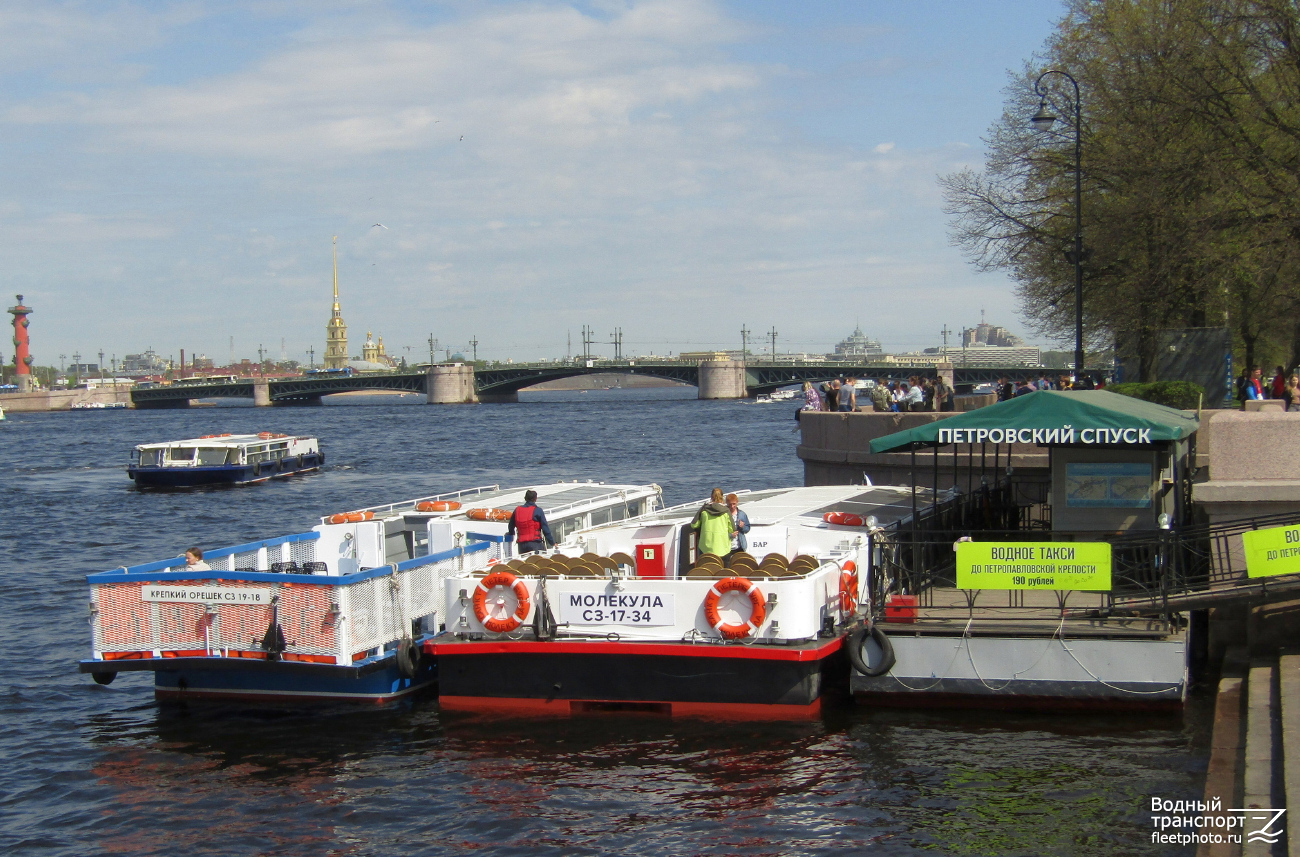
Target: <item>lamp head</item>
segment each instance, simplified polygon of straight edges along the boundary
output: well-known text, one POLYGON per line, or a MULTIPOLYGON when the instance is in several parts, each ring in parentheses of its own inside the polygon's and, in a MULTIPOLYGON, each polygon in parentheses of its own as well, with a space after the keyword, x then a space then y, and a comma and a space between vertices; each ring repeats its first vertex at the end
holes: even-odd
POLYGON ((1039 131, 1048 131, 1052 126, 1057 118, 1048 108, 1045 100, 1041 100, 1039 108, 1037 112, 1030 120, 1031 124, 1039 131))

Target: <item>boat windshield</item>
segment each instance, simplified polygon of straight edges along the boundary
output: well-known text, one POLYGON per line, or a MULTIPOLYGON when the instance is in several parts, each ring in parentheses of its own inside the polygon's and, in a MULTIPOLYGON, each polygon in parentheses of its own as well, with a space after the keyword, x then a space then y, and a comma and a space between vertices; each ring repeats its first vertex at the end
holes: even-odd
POLYGON ((139 451, 139 466, 158 466, 160 463, 162 450, 158 449, 143 449, 139 451))
POLYGON ((168 460, 174 462, 189 462, 194 460, 196 450, 192 447, 174 447, 168 450, 168 460))
POLYGON ((226 464, 229 450, 225 448, 199 448, 197 464, 200 466, 216 466, 226 464))

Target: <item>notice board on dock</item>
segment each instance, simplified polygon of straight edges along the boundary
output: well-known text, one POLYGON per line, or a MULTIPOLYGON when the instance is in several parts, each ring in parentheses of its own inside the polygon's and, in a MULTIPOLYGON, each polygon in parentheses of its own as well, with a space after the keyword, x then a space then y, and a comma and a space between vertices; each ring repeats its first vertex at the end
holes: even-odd
POLYGON ((1051 590, 1106 591, 1111 590, 1111 544, 1102 542, 961 542, 956 545, 956 584, 959 589, 1020 590, 1036 589, 1051 590))
POLYGON ((1296 573, 1300 573, 1300 524, 1254 530, 1242 533, 1248 578, 1254 578, 1296 573))

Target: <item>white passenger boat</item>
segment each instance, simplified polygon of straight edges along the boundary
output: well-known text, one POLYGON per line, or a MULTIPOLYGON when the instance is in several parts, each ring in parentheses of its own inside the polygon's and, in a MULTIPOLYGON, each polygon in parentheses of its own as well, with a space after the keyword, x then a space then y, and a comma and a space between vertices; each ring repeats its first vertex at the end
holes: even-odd
MULTIPOLYGON (((445 623, 444 582, 514 557, 514 545, 506 540, 508 510, 522 503, 527 487, 509 489, 487 486, 325 516, 312 530, 204 552, 205 568, 189 567, 181 556, 89 575, 93 655, 79 666, 103 685, 123 671, 153 671, 156 695, 163 699, 352 700, 384 703, 435 683, 436 665, 420 649, 445 623)), ((646 514, 660 507, 659 486, 569 482, 534 486, 556 539, 583 529, 646 514)))
POLYGON ((325 462, 316 437, 261 432, 257 434, 233 434, 207 435, 200 438, 139 445, 133 450, 127 473, 138 487, 189 487, 254 483, 319 469, 325 462))
POLYGON ((567 714, 596 711, 638 711, 671 714, 785 718, 815 716, 828 685, 847 691, 846 635, 862 628, 867 605, 860 607, 871 562, 868 538, 869 529, 911 517, 915 506, 911 488, 829 485, 740 493, 740 508, 749 516, 748 550, 721 560, 696 553, 691 522, 701 504, 692 503, 571 533, 557 550, 449 576, 446 581, 446 633, 424 644, 439 665, 441 706, 445 708, 567 714))

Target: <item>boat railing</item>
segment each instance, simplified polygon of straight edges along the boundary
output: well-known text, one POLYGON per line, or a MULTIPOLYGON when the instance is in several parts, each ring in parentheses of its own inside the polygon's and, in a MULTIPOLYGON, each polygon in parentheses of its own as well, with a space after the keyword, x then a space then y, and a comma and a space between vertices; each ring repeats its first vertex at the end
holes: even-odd
MULTIPOLYGON (((668 517, 687 512, 693 512, 708 500, 694 500, 661 508, 630 519, 622 523, 637 521, 647 518, 657 518, 668 517)), ((739 497, 744 497, 755 492, 751 489, 739 489, 728 493, 735 493, 739 497)))
MULTIPOLYGON (((500 542, 476 541, 454 549, 340 576, 236 570, 185 571, 182 559, 161 561, 89 576, 94 647, 97 658, 235 657, 266 658, 261 642, 272 623, 278 621, 286 644, 284 660, 347 665, 383 654, 386 646, 429 625, 445 614, 445 579, 478 570, 501 556, 500 542)), ((312 533, 213 550, 218 560, 234 557, 243 562, 273 547, 313 545, 319 534, 312 533)))
MULTIPOLYGON (((500 490, 500 485, 487 485, 456 491, 420 497, 409 500, 363 508, 355 511, 364 512, 371 512, 377 516, 402 510, 410 509, 423 502, 458 500, 500 490)), ((328 516, 322 516, 321 523, 328 523, 328 516)))
MULTIPOLYGON (((630 498, 628 489, 624 488, 593 497, 571 502, 563 505, 549 508, 545 510, 548 519, 553 520, 563 517, 577 511, 609 504, 613 501, 622 499, 626 512, 629 499, 640 499, 640 497, 630 498)), ((652 493, 645 496, 653 496, 652 493)))

